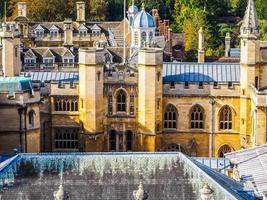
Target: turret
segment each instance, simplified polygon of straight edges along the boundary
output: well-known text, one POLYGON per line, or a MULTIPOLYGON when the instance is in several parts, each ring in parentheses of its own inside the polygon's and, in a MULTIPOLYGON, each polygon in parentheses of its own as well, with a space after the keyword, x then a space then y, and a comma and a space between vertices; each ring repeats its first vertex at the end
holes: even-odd
POLYGON ((162 131, 162 92, 163 88, 162 79, 163 53, 160 49, 149 48, 139 50, 138 59, 138 86, 139 90, 138 101, 138 122, 140 129, 139 131, 144 142, 143 151, 155 151, 156 144, 155 139, 156 135, 162 131))
POLYGON ((12 26, 11 24, 12 28, 8 29, 7 26, 9 26, 5 23, 4 22, 2 29, 1 31, 0 29, 0 41, 2 41, 2 60, 3 72, 4 76, 16 76, 20 74, 21 70, 20 48, 21 43, 18 30, 14 28, 13 24, 12 26))
POLYGON ((99 145, 99 149, 95 149, 96 141, 88 138, 96 137, 97 135, 101 135, 104 131, 104 127, 103 122, 105 114, 104 109, 104 99, 103 94, 104 80, 103 72, 104 74, 104 50, 95 48, 88 48, 80 49, 79 54, 79 84, 80 110, 80 119, 82 123, 84 130, 85 142, 84 151, 91 151, 95 150, 99 151, 103 151, 99 145))
MULTIPOLYGON (((243 22, 240 32, 241 44, 240 43, 241 49, 241 55, 240 64, 241 76, 240 84, 241 98, 240 107, 243 109, 240 109, 240 128, 241 142, 241 146, 248 147, 252 144, 253 136, 252 132, 251 134, 252 126, 251 122, 252 120, 251 112, 252 114, 251 105, 251 96, 253 95, 253 91, 251 86, 255 86, 256 88, 260 87, 260 82, 259 77, 260 71, 258 63, 259 61, 260 52, 259 29, 257 14, 253 0, 249 0, 243 22)), ((256 121, 256 118, 253 120, 256 121)))
POLYGON ((253 0, 249 0, 248 3, 246 11, 241 28, 240 32, 241 44, 241 63, 244 64, 255 64, 259 61, 260 49, 259 44, 260 30, 258 22, 258 19, 255 6, 253 0))
POLYGON ((204 35, 203 28, 201 27, 198 33, 199 37, 198 38, 199 42, 198 43, 198 62, 200 63, 204 63, 205 61, 205 51, 204 47, 205 49, 204 44, 204 35))

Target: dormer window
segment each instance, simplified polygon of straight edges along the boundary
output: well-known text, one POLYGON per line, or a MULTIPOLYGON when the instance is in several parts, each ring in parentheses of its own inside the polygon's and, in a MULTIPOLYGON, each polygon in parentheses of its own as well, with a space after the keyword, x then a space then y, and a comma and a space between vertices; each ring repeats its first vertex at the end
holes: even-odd
POLYGON ((43 38, 44 36, 44 29, 40 24, 36 27, 35 32, 35 34, 37 38, 43 38))
POLYGON ((63 57, 64 68, 65 67, 72 67, 74 64, 74 57, 63 57))
POLYGON ((44 31, 42 30, 36 30, 35 35, 36 33, 36 37, 40 38, 44 37, 44 31))
POLYGON ((97 25, 96 24, 91 28, 93 37, 99 37, 101 34, 101 28, 97 25))
POLYGON ((79 30, 79 33, 80 37, 86 37, 87 35, 87 31, 85 30, 79 30))
POLYGON ((54 31, 50 31, 50 35, 53 39, 54 38, 58 37, 58 31, 52 30, 54 31))
POLYGON ((59 29, 54 25, 50 28, 50 34, 51 38, 57 38, 59 33, 59 29))
POLYGON ((88 28, 83 24, 79 27, 78 32, 79 30, 79 36, 82 37, 86 37, 88 32, 88 28))
POLYGON ((25 65, 28 66, 35 66, 36 62, 36 58, 25 58, 24 61, 25 65))
POLYGON ((54 62, 54 59, 52 58, 45 58, 44 57, 43 62, 46 67, 52 67, 54 62))
POLYGON ((100 31, 96 30, 94 30, 93 32, 92 30, 92 35, 95 37, 99 37, 100 35, 100 31))

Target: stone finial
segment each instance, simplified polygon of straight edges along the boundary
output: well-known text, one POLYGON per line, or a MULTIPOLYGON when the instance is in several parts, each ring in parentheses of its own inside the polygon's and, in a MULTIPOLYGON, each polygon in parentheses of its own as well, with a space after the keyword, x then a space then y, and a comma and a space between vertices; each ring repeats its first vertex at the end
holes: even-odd
POLYGON ((135 200, 144 200, 148 199, 148 195, 146 191, 144 189, 143 184, 141 181, 138 187, 138 190, 133 191, 133 195, 135 200))
POLYGON ((214 192, 209 185, 210 184, 205 183, 207 184, 204 184, 204 185, 200 191, 201 195, 201 200, 213 200, 213 194, 214 192))
POLYGON ((237 167, 237 165, 235 165, 233 169, 233 179, 237 181, 240 181, 240 173, 237 167))
POLYGON ((198 35, 198 62, 200 63, 204 63, 205 61, 205 50, 204 41, 205 40, 204 36, 205 38, 203 28, 202 26, 199 30, 198 35))
POLYGON ((54 200, 66 200, 67 198, 65 194, 64 188, 62 184, 58 187, 60 188, 56 191, 55 190, 53 197, 54 195, 54 200))
POLYGON ((225 38, 225 57, 229 57, 231 46, 231 37, 229 32, 227 32, 225 38))
POLYGON ((145 3, 143 1, 142 6, 142 10, 145 10, 145 3))

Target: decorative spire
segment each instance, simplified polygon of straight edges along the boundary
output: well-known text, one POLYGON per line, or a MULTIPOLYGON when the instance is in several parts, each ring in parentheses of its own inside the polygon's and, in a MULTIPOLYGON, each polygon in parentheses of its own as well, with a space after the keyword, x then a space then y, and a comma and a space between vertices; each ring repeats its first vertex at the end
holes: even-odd
POLYGON ((254 2, 253 0, 248 0, 248 3, 245 14, 243 21, 243 23, 241 27, 241 37, 243 36, 252 37, 256 39, 259 38, 259 26, 258 19, 254 2))
POLYGON ((142 6, 142 10, 145 10, 145 3, 143 1, 142 6))

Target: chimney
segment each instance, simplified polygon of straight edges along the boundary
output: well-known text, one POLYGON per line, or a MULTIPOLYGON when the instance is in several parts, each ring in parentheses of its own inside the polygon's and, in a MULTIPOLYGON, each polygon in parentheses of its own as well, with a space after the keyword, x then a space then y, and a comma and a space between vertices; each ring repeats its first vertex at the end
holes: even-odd
POLYGON ((65 19, 64 24, 64 46, 72 46, 73 44, 73 26, 72 19, 65 19))
POLYGON ((225 43, 225 57, 229 57, 230 55, 231 41, 231 37, 229 31, 227 34, 226 32, 225 43))
POLYGON ((26 2, 18 2, 18 16, 25 17, 27 17, 27 6, 26 2))
POLYGON ((83 1, 78 1, 77 3, 76 1, 77 13, 77 17, 76 21, 80 23, 86 22, 85 21, 85 2, 83 1))
POLYGON ((201 27, 198 33, 199 34, 198 51, 198 63, 204 63, 205 61, 205 54, 204 39, 204 35, 203 28, 201 27))

